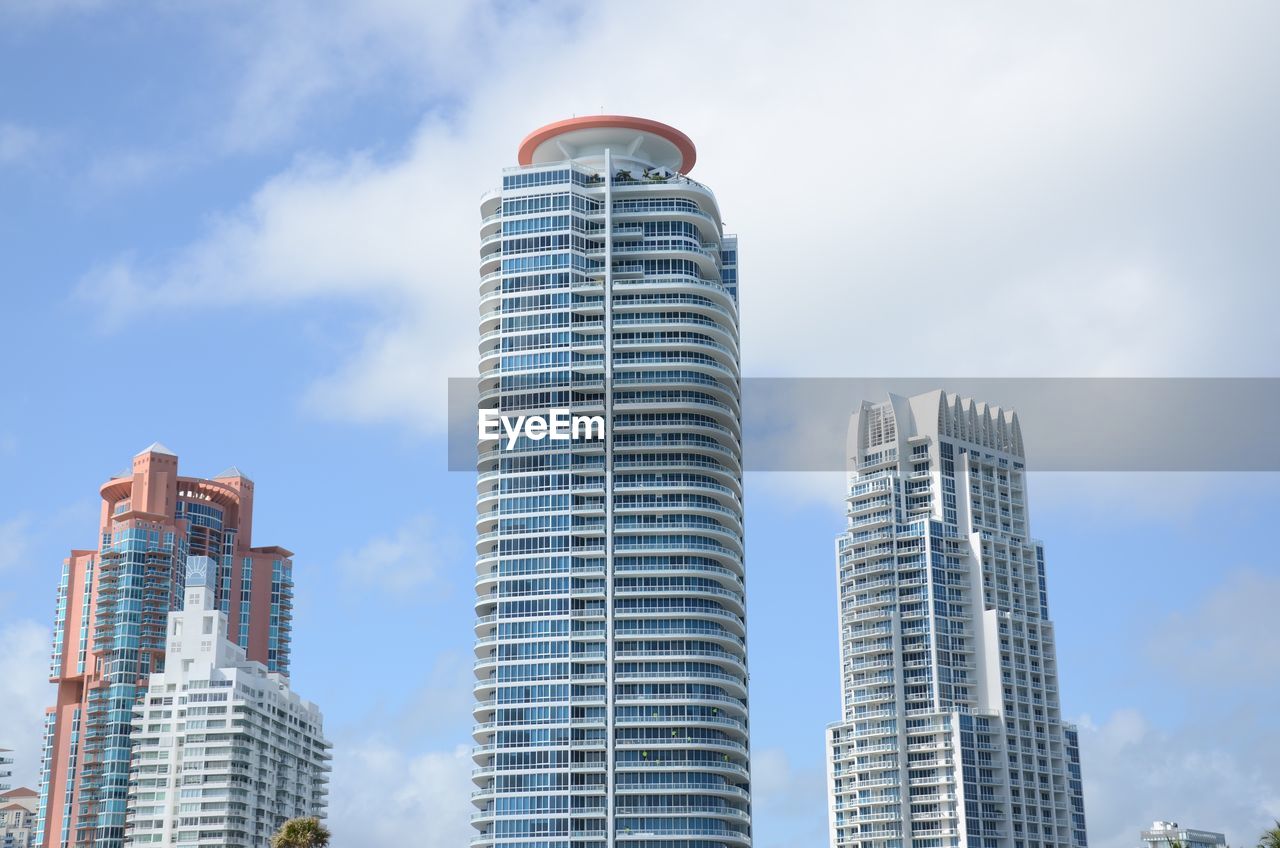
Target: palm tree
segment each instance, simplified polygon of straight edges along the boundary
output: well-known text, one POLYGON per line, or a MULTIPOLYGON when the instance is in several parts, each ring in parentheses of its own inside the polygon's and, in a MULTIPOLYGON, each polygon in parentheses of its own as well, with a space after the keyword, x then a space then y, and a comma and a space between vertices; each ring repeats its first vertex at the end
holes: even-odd
POLYGON ((329 845, 330 831, 315 817, 292 818, 285 822, 271 839, 271 848, 325 848, 329 845))
POLYGON ((1257 848, 1280 848, 1280 821, 1276 821, 1276 826, 1264 832, 1260 838, 1257 848))

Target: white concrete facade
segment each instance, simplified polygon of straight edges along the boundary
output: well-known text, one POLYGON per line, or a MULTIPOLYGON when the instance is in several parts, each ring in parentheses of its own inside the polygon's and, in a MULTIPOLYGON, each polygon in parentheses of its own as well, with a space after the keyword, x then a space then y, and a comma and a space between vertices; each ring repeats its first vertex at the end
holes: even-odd
POLYGON ((20 786, 19 788, 0 792, 0 848, 31 848, 35 845, 36 819, 38 804, 38 792, 20 786))
POLYGON ((206 845, 265 848, 276 829, 290 817, 325 816, 331 744, 323 736, 323 718, 318 707, 292 692, 287 678, 245 658, 245 650, 227 638, 227 617, 216 608, 211 590, 188 582, 184 610, 169 613, 165 670, 151 675, 145 698, 134 712, 125 845, 161 844, 183 848, 206 845))
POLYGON ((1197 830, 1181 826, 1177 822, 1155 821, 1149 829, 1141 832, 1141 848, 1173 848, 1174 842, 1185 848, 1225 848, 1227 841, 1224 833, 1197 830))
POLYGON ((849 434, 848 527, 836 542, 843 716, 827 730, 830 842, 833 848, 1082 848, 1087 845, 1076 732, 1061 718, 1053 627, 1048 615, 1043 546, 1029 536, 1022 434, 1016 414, 937 391, 864 406, 852 417, 849 434))

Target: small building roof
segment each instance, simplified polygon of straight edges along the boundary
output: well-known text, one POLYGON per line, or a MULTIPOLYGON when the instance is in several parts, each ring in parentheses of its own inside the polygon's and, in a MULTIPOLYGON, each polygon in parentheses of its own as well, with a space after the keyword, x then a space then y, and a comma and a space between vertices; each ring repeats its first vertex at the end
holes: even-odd
POLYGON ((149 453, 154 453, 167 455, 177 457, 176 453, 157 441, 145 448, 134 456, 140 456, 149 453))

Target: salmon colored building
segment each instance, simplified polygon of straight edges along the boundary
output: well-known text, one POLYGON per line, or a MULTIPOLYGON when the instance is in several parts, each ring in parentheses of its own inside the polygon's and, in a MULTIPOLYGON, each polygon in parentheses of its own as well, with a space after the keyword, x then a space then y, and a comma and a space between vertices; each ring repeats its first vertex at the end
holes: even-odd
POLYGON ((288 674, 292 599, 292 554, 283 548, 252 546, 253 482, 233 467, 210 479, 180 475, 177 455, 157 442, 135 456, 130 469, 101 485, 101 515, 97 548, 74 549, 63 564, 57 599, 50 680, 57 685, 57 703, 47 711, 37 839, 41 848, 119 848, 123 845, 128 783, 132 711, 144 691, 148 675, 164 669, 167 613, 181 608, 188 569, 205 576, 218 608, 228 616, 230 637, 271 671, 288 674))

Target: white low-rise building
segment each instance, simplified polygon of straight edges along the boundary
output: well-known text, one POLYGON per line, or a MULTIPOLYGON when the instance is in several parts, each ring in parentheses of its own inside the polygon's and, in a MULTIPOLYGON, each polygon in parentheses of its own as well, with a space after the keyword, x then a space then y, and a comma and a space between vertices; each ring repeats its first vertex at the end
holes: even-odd
POLYGON ((204 573, 189 573, 184 610, 169 613, 165 670, 151 675, 145 700, 134 709, 125 845, 267 847, 272 834, 290 817, 325 815, 331 744, 324 738, 320 709, 292 692, 287 678, 245 658, 245 650, 227 638, 227 618, 216 607, 204 573))
POLYGON ((0 848, 34 848, 35 821, 38 802, 38 793, 28 788, 21 787, 0 793, 0 848))
POLYGON ((1226 848, 1227 842, 1224 834, 1216 832, 1204 831, 1183 827, 1175 822, 1155 821, 1149 830, 1142 831, 1140 838, 1144 848, 1174 848, 1179 845, 1183 848, 1226 848))

